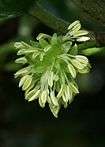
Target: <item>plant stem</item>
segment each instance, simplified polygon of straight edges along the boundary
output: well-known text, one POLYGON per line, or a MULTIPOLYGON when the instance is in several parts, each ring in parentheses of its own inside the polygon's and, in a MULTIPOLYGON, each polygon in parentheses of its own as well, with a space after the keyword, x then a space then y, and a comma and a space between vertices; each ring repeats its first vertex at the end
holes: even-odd
POLYGON ((34 7, 30 12, 30 14, 35 17, 47 26, 51 28, 60 33, 65 33, 69 24, 69 22, 67 22, 62 19, 57 17, 50 12, 44 8, 43 7, 38 1, 34 4, 36 5, 34 7))

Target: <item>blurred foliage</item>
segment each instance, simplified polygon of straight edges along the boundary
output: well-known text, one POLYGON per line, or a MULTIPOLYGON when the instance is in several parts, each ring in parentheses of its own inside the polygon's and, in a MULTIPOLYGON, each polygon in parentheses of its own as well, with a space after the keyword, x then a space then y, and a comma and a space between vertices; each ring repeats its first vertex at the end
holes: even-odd
POLYGON ((27 12, 28 10, 29 12, 29 9, 33 4, 35 1, 36 0, 24 0, 20 1, 16 0, 0 0, 0 15, 1 17, 5 17, 8 16, 6 17, 21 15, 27 12))

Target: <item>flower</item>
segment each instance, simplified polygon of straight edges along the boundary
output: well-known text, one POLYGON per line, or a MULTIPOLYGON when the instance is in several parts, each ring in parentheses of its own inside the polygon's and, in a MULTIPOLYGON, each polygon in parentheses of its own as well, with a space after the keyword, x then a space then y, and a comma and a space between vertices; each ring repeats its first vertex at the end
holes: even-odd
POLYGON ((31 43, 20 42, 16 42, 15 45, 18 51, 17 50, 17 55, 21 56, 20 58, 16 59, 16 63, 25 65, 23 66, 25 67, 21 69, 15 73, 15 78, 19 77, 20 78, 19 87, 22 87, 22 89, 25 93, 25 99, 29 101, 33 101, 38 100, 40 106, 43 108, 45 107, 46 103, 48 103, 50 109, 54 116, 57 117, 60 109, 62 105, 66 108, 73 100, 74 96, 79 93, 78 86, 76 82, 76 78, 78 73, 85 73, 89 72, 90 68, 90 65, 88 60, 87 57, 86 57, 82 55, 78 55, 78 47, 76 43, 76 41, 86 41, 81 39, 84 37, 88 34, 88 32, 84 30, 80 30, 81 26, 80 22, 76 21, 69 26, 68 29, 69 30, 67 34, 63 36, 58 36, 55 32, 52 37, 48 35, 42 33, 38 35, 37 40, 36 42, 32 41, 29 42, 31 43))

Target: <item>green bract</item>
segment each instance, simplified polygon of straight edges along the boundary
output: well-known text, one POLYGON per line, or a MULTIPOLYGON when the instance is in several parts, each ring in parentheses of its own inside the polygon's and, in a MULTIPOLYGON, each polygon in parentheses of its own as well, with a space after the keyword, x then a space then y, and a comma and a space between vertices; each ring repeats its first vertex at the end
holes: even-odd
POLYGON ((90 66, 88 59, 84 56, 82 55, 78 55, 78 46, 77 44, 79 40, 80 42, 89 40, 89 37, 85 36, 83 36, 88 34, 88 32, 84 30, 79 30, 81 29, 81 25, 79 21, 75 21, 75 22, 71 24, 68 28, 68 32, 67 34, 63 36, 59 36, 55 33, 51 36, 42 33, 38 35, 37 40, 36 42, 32 41, 28 44, 24 42, 16 42, 14 46, 18 49, 17 54, 18 55, 22 56, 18 59, 16 59, 16 63, 20 64, 24 64, 25 67, 16 72, 15 77, 19 77, 20 78, 19 87, 23 87, 22 88, 25 92, 25 99, 29 101, 33 101, 37 99, 38 99, 39 103, 42 108, 45 107, 45 104, 48 103, 50 109, 54 116, 57 117, 60 109, 62 105, 66 108, 68 104, 72 102, 74 96, 79 93, 78 87, 76 82, 76 78, 78 73, 85 73, 89 72, 90 66))

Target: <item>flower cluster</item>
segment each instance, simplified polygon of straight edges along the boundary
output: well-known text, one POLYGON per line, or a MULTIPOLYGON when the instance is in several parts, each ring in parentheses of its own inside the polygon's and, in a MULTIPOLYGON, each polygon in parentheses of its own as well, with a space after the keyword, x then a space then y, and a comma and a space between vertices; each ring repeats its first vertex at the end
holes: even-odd
POLYGON ((15 77, 19 77, 20 78, 19 87, 22 87, 22 90, 25 91, 25 99, 29 101, 33 101, 37 99, 39 103, 42 108, 46 106, 45 105, 47 102, 49 106, 51 111, 56 118, 60 109, 62 105, 66 108, 68 104, 72 102, 74 96, 79 93, 78 87, 76 82, 76 78, 78 73, 88 73, 90 69, 90 65, 88 60, 85 56, 81 55, 78 55, 78 47, 77 43, 80 42, 89 40, 89 37, 85 36, 89 33, 85 30, 81 30, 81 25, 79 21, 75 21, 75 22, 71 24, 68 28, 68 32, 63 36, 58 36, 55 32, 52 37, 46 34, 39 34, 37 38, 36 37, 37 41, 32 41, 28 44, 24 42, 16 42, 15 45, 18 51, 17 50, 17 55, 20 55, 21 57, 15 60, 17 61, 14 62, 25 65, 23 66, 25 67, 16 72, 15 77))

